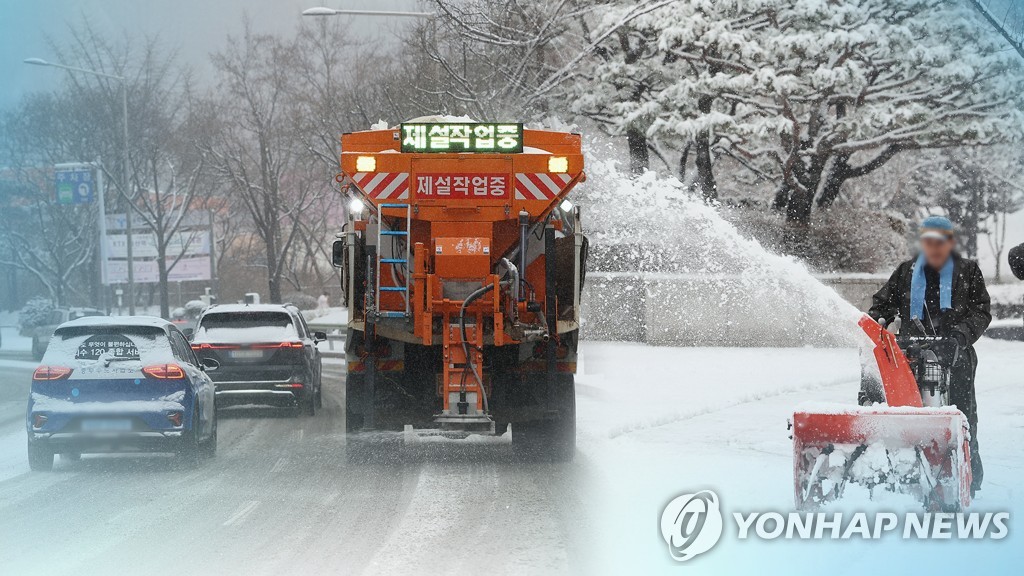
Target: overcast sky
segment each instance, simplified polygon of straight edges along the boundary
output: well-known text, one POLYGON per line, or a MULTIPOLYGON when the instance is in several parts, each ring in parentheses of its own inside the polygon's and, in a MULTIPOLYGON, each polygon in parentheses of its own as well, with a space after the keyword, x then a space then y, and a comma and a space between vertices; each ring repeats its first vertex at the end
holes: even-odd
MULTIPOLYGON (((59 41, 70 24, 86 17, 100 30, 119 36, 126 28, 134 35, 158 35, 170 45, 178 47, 181 61, 188 64, 202 78, 209 75, 209 54, 221 48, 227 36, 240 32, 243 17, 246 13, 259 31, 287 32, 299 24, 302 9, 320 5, 337 8, 388 10, 417 8, 418 0, 0 0, 0 109, 9 107, 29 91, 53 88, 60 79, 60 71, 22 64, 26 57, 53 58, 46 41, 49 36, 59 41)), ((355 33, 387 42, 391 37, 387 26, 397 23, 379 18, 359 17, 352 20, 355 33)))

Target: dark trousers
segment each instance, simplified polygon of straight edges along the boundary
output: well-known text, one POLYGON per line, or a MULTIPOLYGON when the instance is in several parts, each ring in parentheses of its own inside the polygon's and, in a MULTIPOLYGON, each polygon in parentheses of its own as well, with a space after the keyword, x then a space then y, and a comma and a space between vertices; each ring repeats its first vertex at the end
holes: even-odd
POLYGON ((950 395, 952 404, 956 406, 964 413, 968 420, 971 438, 970 443, 973 479, 972 490, 980 489, 984 474, 982 461, 980 456, 978 436, 978 413, 975 380, 978 361, 976 351, 972 348, 968 348, 957 363, 952 367, 950 376, 951 384, 950 395))

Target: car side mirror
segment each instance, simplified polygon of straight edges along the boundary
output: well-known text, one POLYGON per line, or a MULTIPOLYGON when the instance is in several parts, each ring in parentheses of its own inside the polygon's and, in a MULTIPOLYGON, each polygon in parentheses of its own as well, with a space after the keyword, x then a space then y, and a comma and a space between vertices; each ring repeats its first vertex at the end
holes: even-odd
POLYGON ((186 328, 182 330, 184 337, 190 341, 194 336, 194 329, 192 328, 186 328))
POLYGON ((201 365, 203 370, 209 372, 217 370, 221 366, 220 362, 215 359, 211 358, 202 358, 201 361, 201 365))
POLYGON ((313 333, 313 338, 316 343, 324 342, 328 339, 326 332, 321 331, 317 331, 313 333))

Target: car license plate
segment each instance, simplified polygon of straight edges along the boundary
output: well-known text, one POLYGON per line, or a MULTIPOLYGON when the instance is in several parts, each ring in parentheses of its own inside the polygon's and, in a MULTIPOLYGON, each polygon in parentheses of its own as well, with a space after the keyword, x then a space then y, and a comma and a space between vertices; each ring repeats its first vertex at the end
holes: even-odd
POLYGON ((82 431, 103 432, 130 431, 132 427, 131 419, 87 419, 82 421, 82 431))
POLYGON ((257 359, 262 358, 263 354, 262 350, 232 350, 230 353, 231 358, 236 359, 257 359))

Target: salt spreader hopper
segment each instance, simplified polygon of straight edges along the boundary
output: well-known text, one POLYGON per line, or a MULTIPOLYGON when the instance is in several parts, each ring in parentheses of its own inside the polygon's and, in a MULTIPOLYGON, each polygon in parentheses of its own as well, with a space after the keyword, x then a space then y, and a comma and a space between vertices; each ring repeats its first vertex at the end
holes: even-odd
POLYGON ((465 122, 456 119, 426 118, 389 128, 342 135, 341 178, 355 200, 348 222, 334 243, 333 262, 340 268, 350 316, 348 325, 346 399, 348 451, 353 457, 371 459, 401 443, 403 426, 439 430, 447 435, 504 434, 511 423, 513 450, 522 454, 559 459, 571 459, 575 444, 574 376, 578 341, 580 294, 584 279, 587 243, 581 229, 580 212, 566 197, 585 177, 579 134, 523 129, 522 124, 465 122))

